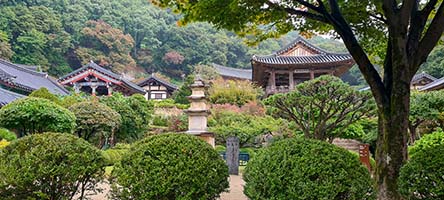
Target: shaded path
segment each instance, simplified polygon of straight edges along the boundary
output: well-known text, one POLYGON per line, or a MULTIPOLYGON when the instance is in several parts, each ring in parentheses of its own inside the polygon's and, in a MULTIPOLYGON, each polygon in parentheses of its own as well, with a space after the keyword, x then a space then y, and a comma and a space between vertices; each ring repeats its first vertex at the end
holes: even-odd
POLYGON ((221 196, 221 200, 247 200, 247 198, 243 193, 243 187, 245 183, 243 180, 241 175, 238 176, 234 175, 230 175, 229 182, 230 186, 229 191, 228 193, 222 193, 221 196))

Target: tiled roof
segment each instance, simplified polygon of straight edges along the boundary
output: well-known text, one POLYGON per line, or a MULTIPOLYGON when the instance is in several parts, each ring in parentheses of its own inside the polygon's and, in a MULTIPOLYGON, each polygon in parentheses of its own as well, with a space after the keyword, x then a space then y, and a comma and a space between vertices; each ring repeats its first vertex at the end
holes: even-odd
POLYGON ((137 85, 142 87, 146 85, 146 83, 147 83, 154 80, 155 81, 160 83, 168 88, 172 90, 177 90, 178 87, 175 85, 164 80, 160 78, 159 78, 153 74, 151 76, 138 82, 137 85))
POLYGON ((140 87, 134 83, 122 77, 124 76, 120 75, 119 75, 113 72, 102 67, 91 61, 91 62, 76 70, 60 78, 59 81, 60 82, 72 76, 74 76, 88 69, 93 69, 105 75, 117 80, 121 81, 131 88, 141 93, 145 93, 144 89, 140 87))
POLYGON ((432 81, 434 81, 438 79, 434 77, 433 76, 428 74, 424 72, 417 74, 413 77, 411 83, 412 81, 412 85, 413 84, 420 80, 424 78, 426 78, 432 81))
POLYGON ((234 78, 251 80, 252 78, 252 70, 250 69, 241 69, 228 67, 216 64, 213 63, 212 65, 221 76, 233 77, 234 78))
POLYGON ((420 88, 419 87, 419 91, 423 91, 432 90, 435 88, 439 88, 444 86, 444 77, 441 78, 436 80, 420 88))
POLYGON ((59 95, 66 95, 70 93, 60 85, 49 77, 46 73, 38 72, 10 62, 0 59, 0 81, 5 83, 12 87, 28 92, 39 89, 43 87, 47 88, 51 93, 59 95))
POLYGON ((283 48, 270 55, 263 56, 253 55, 252 60, 258 62, 266 64, 280 64, 284 65, 293 64, 318 64, 329 63, 344 62, 342 61, 349 62, 354 62, 352 56, 347 53, 335 53, 329 52, 313 45, 303 38, 299 36, 292 42, 283 48), (286 51, 287 52, 298 45, 303 45, 305 49, 313 53, 312 55, 305 55, 295 56, 285 55, 286 51))
POLYGON ((22 98, 26 96, 10 91, 9 91, 0 87, 0 107, 1 107, 19 98, 22 98))
POLYGON ((335 54, 329 53, 327 54, 323 53, 323 54, 304 56, 279 56, 275 55, 263 56, 253 56, 252 60, 255 61, 268 64, 316 64, 329 63, 347 61, 353 62, 353 59, 351 55, 347 54, 335 54))

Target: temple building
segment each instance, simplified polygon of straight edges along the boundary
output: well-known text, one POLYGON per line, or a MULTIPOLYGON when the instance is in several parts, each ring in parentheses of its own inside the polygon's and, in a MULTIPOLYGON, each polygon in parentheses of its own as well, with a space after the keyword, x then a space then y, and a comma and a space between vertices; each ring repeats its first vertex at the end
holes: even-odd
POLYGON ((251 82, 252 76, 252 70, 250 69, 241 69, 228 67, 213 63, 212 65, 213 67, 221 77, 225 80, 250 80, 251 82))
POLYGON ((139 82, 137 85, 141 87, 145 90, 146 94, 146 99, 148 99, 163 100, 171 97, 174 92, 178 89, 176 85, 170 83, 152 74, 151 76, 139 82))
POLYGON ((112 95, 113 91, 121 92, 123 95, 128 96, 138 93, 144 95, 145 95, 144 89, 135 84, 119 75, 112 72, 98 65, 91 61, 91 62, 76 70, 62 77, 58 80, 61 85, 73 87, 73 88, 76 93, 83 92, 88 93, 94 96, 105 95, 112 95))
POLYGON ((252 70, 252 81, 265 89, 266 95, 271 95, 277 93, 283 93, 291 91, 295 85, 307 80, 313 79, 319 76, 329 74, 329 75, 340 76, 349 70, 355 62, 350 54, 342 53, 332 53, 317 47, 311 44, 300 36, 291 43, 285 47, 271 55, 263 56, 254 55, 251 60, 252 70))
POLYGON ((33 91, 42 88, 47 88, 50 93, 57 95, 66 95, 70 93, 62 85, 58 84, 56 80, 44 73, 37 71, 37 66, 31 66, 19 64, 15 64, 5 60, 0 59, 0 107, 16 99, 24 97, 28 95, 33 91))
POLYGON ((412 78, 411 85, 411 89, 417 89, 422 88, 422 87, 431 83, 437 80, 438 79, 424 72, 421 73, 417 74, 412 78))

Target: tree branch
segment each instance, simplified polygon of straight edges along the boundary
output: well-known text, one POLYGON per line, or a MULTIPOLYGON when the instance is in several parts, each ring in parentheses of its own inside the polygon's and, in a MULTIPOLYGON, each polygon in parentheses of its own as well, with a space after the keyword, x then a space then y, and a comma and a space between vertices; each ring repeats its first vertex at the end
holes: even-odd
POLYGON ((416 55, 415 63, 416 67, 416 71, 422 63, 426 61, 427 57, 433 49, 441 37, 444 31, 444 3, 441 3, 438 10, 424 36, 421 40, 418 47, 418 51, 416 55))
POLYGON ((377 14, 373 13, 369 13, 370 16, 380 21, 385 24, 389 23, 388 22, 387 19, 383 17, 384 16, 380 14, 379 17, 377 14))
MULTIPOLYGON (((299 10, 293 9, 295 8, 284 7, 276 3, 270 1, 266 1, 268 2, 265 2, 270 8, 279 9, 284 11, 288 13, 289 14, 295 15, 308 18, 308 19, 312 19, 318 21, 326 23, 328 23, 328 20, 323 16, 318 14, 307 12, 308 11, 299 10)), ((311 4, 309 5, 312 5, 308 8, 312 7, 316 7, 316 10, 314 11, 318 12, 319 8, 311 4)), ((305 2, 305 3, 309 4, 306 2, 305 2)))
POLYGON ((318 7, 313 4, 310 3, 306 1, 300 0, 294 0, 297 2, 306 7, 315 11, 319 13, 322 13, 322 10, 318 7))

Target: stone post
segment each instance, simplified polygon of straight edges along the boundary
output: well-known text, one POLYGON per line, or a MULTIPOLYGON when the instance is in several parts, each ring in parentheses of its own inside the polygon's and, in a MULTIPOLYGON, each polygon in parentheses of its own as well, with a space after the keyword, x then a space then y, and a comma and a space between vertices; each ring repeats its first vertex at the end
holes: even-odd
POLYGON ((239 173, 239 140, 237 137, 233 136, 232 137, 228 137, 226 141, 226 162, 228 166, 230 175, 238 175, 239 173))
POLYGON ((210 113, 207 103, 205 93, 205 89, 206 87, 204 83, 200 78, 196 78, 194 82, 191 86, 192 94, 187 98, 191 101, 190 108, 184 111, 188 115, 189 125, 188 131, 185 133, 195 135, 199 137, 204 140, 212 146, 215 147, 215 139, 213 133, 208 132, 207 127, 207 118, 210 113))

